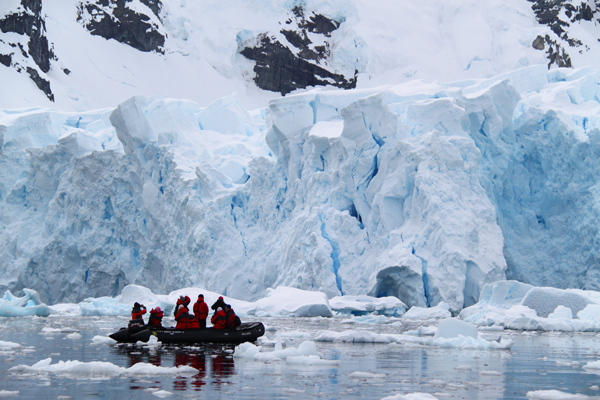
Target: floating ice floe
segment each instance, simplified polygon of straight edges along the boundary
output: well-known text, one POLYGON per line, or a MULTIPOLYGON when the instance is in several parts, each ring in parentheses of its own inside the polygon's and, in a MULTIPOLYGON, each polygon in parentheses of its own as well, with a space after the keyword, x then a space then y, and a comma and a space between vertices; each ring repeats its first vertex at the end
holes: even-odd
POLYGON ((426 393, 422 393, 416 392, 418 393, 413 393, 404 395, 398 394, 393 396, 389 396, 382 399, 380 400, 437 400, 438 398, 430 394, 426 393))
POLYGON ((153 395, 158 397, 161 398, 165 398, 170 396, 174 394, 173 393, 165 390, 157 390, 152 392, 153 395))
POLYGON ((106 344, 111 345, 115 344, 115 340, 107 336, 103 336, 97 335, 91 339, 93 345, 101 345, 106 344))
POLYGON ((0 341, 0 350, 5 351, 5 350, 9 350, 19 348, 21 347, 21 345, 17 343, 4 341, 0 341))
POLYGON ((66 335, 64 339, 69 339, 74 340, 79 339, 83 336, 81 334, 77 332, 74 332, 67 335, 66 335))
POLYGON ((527 392, 526 397, 533 400, 579 400, 596 399, 599 397, 593 396, 589 396, 582 394, 573 394, 557 390, 539 390, 537 391, 533 391, 527 392))
POLYGON ((375 312, 382 314, 389 317, 400 317, 406 312, 407 306, 396 297, 390 296, 378 298, 364 295, 360 296, 355 296, 348 295, 344 296, 336 296, 328 301, 332 309, 341 314, 350 314, 356 316, 361 316, 375 312))
POLYGON ((600 374, 600 361, 593 361, 595 362, 590 362, 588 363, 584 366, 582 367, 587 371, 596 374, 600 374))
POLYGON ((79 330, 72 328, 68 327, 64 328, 59 328, 47 327, 48 326, 41 328, 40 334, 58 334, 65 333, 69 334, 73 333, 77 333, 80 331, 79 330))
POLYGON ((9 372, 13 374, 48 373, 71 376, 85 377, 106 376, 125 375, 129 376, 133 375, 137 376, 142 375, 150 376, 161 375, 193 375, 199 372, 198 370, 189 366, 163 367, 145 363, 138 363, 128 368, 120 367, 112 363, 101 361, 83 362, 75 360, 73 361, 59 361, 55 364, 51 364, 52 360, 51 357, 38 362, 31 366, 24 365, 20 365, 10 368, 9 372))
POLYGON ((452 347, 470 349, 510 349, 514 343, 510 340, 497 342, 484 339, 478 332, 476 326, 454 318, 449 318, 441 321, 433 338, 419 337, 414 335, 404 334, 381 334, 369 331, 361 330, 339 332, 329 331, 321 331, 316 333, 314 341, 353 343, 415 343, 423 345, 446 347, 452 347))
POLYGON ((485 340, 478 332, 476 326, 460 320, 456 318, 449 318, 440 321, 436 334, 431 338, 424 339, 423 344, 435 346, 469 349, 483 349, 487 350, 496 349, 510 349, 514 343, 510 340, 501 339, 499 342, 485 340))
POLYGON ((139 341, 135 344, 137 345, 151 350, 155 350, 161 347, 163 343, 157 340, 159 339, 155 336, 151 336, 148 340, 147 342, 141 342, 139 341))
POLYGON ((381 379, 385 379, 387 375, 383 374, 379 374, 375 373, 365 372, 357 371, 359 372, 354 372, 349 375, 350 379, 364 380, 381 379))
POLYGON ((0 390, 0 397, 8 397, 19 396, 20 391, 12 391, 4 390, 0 390))
POLYGON ((481 293, 479 302, 462 310, 458 317, 465 321, 482 326, 498 326, 511 329, 551 331, 600 331, 600 292, 575 289, 561 289, 542 287, 537 287, 514 281, 501 281, 484 285, 481 293))
POLYGON ((29 289, 22 289, 25 294, 23 297, 15 297, 10 291, 6 291, 3 298, 0 301, 0 317, 13 317, 36 316, 46 317, 46 316, 50 315, 50 311, 49 307, 41 302, 39 295, 35 290, 29 289))
POLYGON ((314 339, 315 341, 324 342, 358 343, 385 343, 414 342, 420 343, 421 341, 417 338, 413 336, 397 334, 381 334, 364 330, 352 330, 350 331, 337 332, 333 331, 318 331, 314 339))
POLYGON ((322 354, 318 351, 315 342, 311 341, 303 341, 297 348, 289 347, 283 349, 280 342, 276 343, 274 350, 269 352, 261 352, 262 347, 249 343, 243 343, 236 347, 234 354, 235 358, 251 359, 255 361, 270 362, 284 361, 289 364, 314 365, 326 365, 331 366, 340 364, 340 360, 326 360, 322 358, 322 354))
POLYGON ((480 375, 485 376, 501 376, 502 374, 502 373, 498 371, 488 370, 483 370, 479 372, 480 375))

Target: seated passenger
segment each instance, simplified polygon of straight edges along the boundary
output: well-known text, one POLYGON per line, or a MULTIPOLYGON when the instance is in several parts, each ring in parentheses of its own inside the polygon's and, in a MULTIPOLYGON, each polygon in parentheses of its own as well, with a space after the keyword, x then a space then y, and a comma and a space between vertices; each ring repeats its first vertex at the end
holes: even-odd
POLYGON ((164 314, 160 307, 156 307, 156 309, 152 309, 150 312, 150 317, 148 323, 149 326, 160 327, 162 327, 162 319, 164 314))
MULTIPOLYGON (((178 299, 179 304, 176 308, 176 312, 175 319, 177 322, 176 329, 196 329, 201 327, 198 322, 194 316, 189 314, 189 309, 188 309, 185 301, 180 303, 178 299)), ((189 301, 186 303, 189 304, 189 301)))
POLYGON ((188 308, 188 306, 191 300, 188 296, 182 296, 184 295, 180 296, 176 303, 176 306, 174 310, 174 315, 177 315, 179 311, 180 306, 185 306, 183 307, 188 308))
POLYGON ((226 327, 226 317, 225 313, 221 307, 217 307, 215 314, 213 315, 211 319, 211 323, 213 324, 214 329, 225 329, 226 327))
POLYGON ((225 304, 224 312, 225 314, 225 327, 228 329, 234 329, 240 325, 241 321, 229 304, 225 304))

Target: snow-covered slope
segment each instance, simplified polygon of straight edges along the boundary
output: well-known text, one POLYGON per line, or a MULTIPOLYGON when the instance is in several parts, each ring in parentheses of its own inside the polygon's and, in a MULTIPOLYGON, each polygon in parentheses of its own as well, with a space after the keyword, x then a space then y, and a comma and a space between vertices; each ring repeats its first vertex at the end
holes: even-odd
POLYGON ((269 100, 291 91, 323 85, 347 88, 367 88, 419 79, 443 82, 473 78, 487 78, 525 66, 539 64, 580 68, 600 58, 597 29, 598 15, 594 1, 563 0, 550 2, 545 0, 431 1, 342 0, 310 1, 239 0, 228 2, 226 6, 220 1, 152 0, 66 0, 62 1, 4 0, 0 6, 0 80, 3 84, 0 100, 0 108, 47 106, 79 111, 113 106, 135 95, 189 99, 203 106, 219 98, 237 92, 240 101, 249 109, 265 107, 269 100))

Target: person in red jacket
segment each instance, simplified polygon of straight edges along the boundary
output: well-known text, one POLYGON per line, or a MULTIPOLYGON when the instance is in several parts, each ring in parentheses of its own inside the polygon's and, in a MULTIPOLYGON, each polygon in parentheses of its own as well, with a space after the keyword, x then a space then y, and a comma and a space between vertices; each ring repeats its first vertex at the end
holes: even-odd
POLYGON ((196 329, 200 327, 198 322, 195 317, 189 314, 189 310, 187 307, 190 301, 189 297, 185 296, 185 297, 181 296, 177 303, 178 303, 176 310, 175 320, 177 321, 176 329, 196 329))
POLYGON ((235 313, 229 304, 225 304, 224 308, 225 318, 225 327, 228 329, 235 329, 236 327, 236 315, 235 313))
POLYGON ((217 307, 215 314, 213 315, 211 319, 211 323, 213 324, 214 329, 225 329, 226 327, 226 317, 225 313, 221 307, 217 307))
POLYGON ((194 304, 193 309, 194 314, 198 322, 199 322, 200 328, 206 328, 206 320, 208 316, 208 305, 204 302, 204 298, 203 294, 200 294, 196 303, 194 304))
POLYGON ((143 325, 144 325, 143 317, 142 317, 146 312, 146 307, 136 302, 135 302, 133 307, 131 313, 132 324, 143 325), (132 322, 136 320, 142 320, 140 321, 132 322))
POLYGON ((162 327, 162 319, 164 314, 160 307, 156 307, 156 309, 152 309, 150 312, 150 317, 148 323, 149 326, 160 327, 162 327))

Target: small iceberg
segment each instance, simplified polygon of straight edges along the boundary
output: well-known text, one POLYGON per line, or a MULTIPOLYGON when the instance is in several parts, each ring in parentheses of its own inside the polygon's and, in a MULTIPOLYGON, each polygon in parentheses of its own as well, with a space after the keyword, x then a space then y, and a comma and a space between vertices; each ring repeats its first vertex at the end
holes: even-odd
POLYGON ((35 316, 46 317, 50 315, 50 311, 49 307, 41 302, 39 295, 35 290, 29 289, 22 289, 25 294, 23 297, 17 297, 7 290, 1 300, 0 298, 0 317, 14 317, 35 316))

